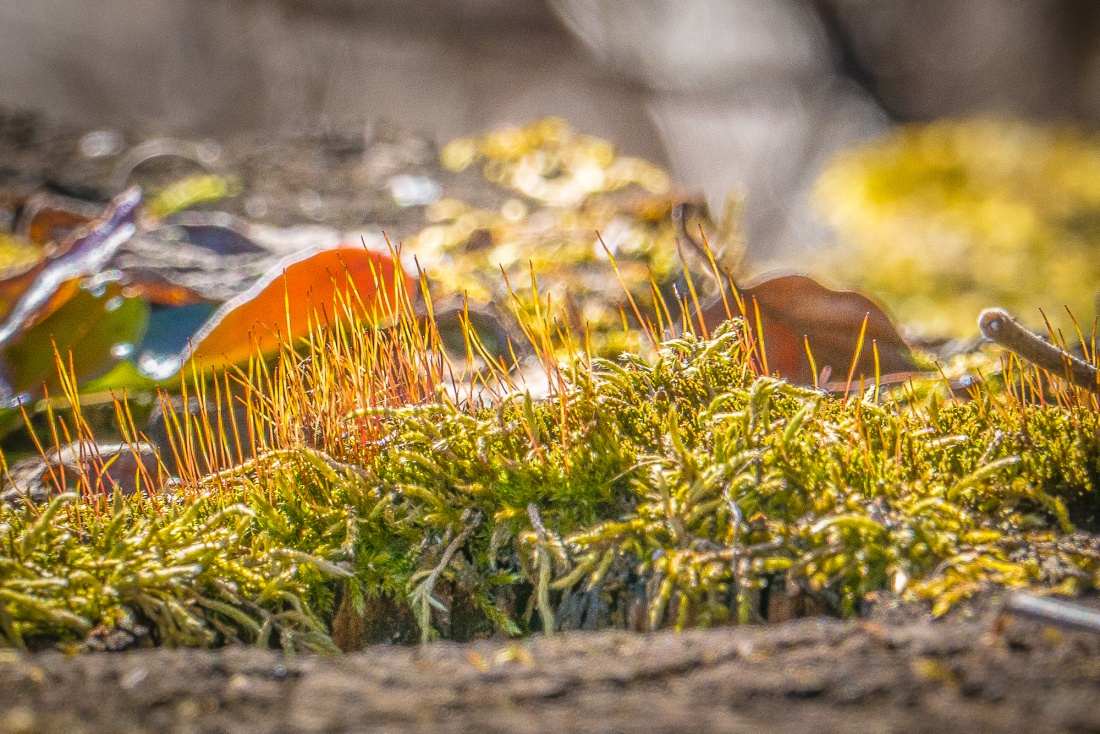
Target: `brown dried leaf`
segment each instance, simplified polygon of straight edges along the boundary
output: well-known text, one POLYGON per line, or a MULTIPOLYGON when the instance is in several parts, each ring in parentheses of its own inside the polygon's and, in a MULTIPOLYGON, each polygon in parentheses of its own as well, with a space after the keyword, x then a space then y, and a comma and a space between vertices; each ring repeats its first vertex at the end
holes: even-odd
MULTIPOLYGON (((805 275, 785 275, 767 279, 749 287, 740 288, 748 322, 758 338, 757 320, 763 332, 764 353, 769 371, 797 384, 814 384, 815 380, 806 349, 807 341, 819 374, 844 385, 858 347, 860 351, 853 374, 853 381, 874 379, 876 374, 874 350, 877 345, 880 375, 914 372, 917 368, 908 346, 884 310, 868 297, 856 292, 831 290, 805 275), (861 347, 859 337, 866 327, 861 347)), ((704 311, 704 320, 711 329, 726 318, 725 309, 720 301, 704 311)))

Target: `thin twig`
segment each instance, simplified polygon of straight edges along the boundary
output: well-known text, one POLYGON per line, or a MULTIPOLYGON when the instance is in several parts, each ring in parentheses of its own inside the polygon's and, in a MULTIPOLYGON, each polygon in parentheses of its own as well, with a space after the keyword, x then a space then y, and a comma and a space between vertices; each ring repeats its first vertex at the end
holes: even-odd
POLYGON ((548 636, 553 634, 555 627, 555 617, 550 600, 550 584, 552 572, 552 557, 547 549, 547 545, 552 547, 553 537, 543 523, 536 505, 532 502, 527 505, 528 514, 539 541, 536 551, 539 569, 539 573, 536 591, 537 605, 543 622, 544 634, 548 636))
POLYGON ((475 511, 472 517, 462 530, 449 544, 445 550, 440 561, 432 571, 427 580, 427 586, 429 590, 433 587, 437 578, 449 564, 454 555, 470 535, 478 526, 481 520, 481 512, 475 511))
POLYGON ((1050 373, 1063 376, 1078 387, 1100 395, 1100 371, 1094 366, 1023 327, 1009 312, 1000 308, 989 308, 980 313, 978 324, 984 336, 1050 373))
POLYGON ((1035 619, 1059 626, 1100 633, 1100 612, 1081 605, 1050 598, 1041 597, 1017 591, 1009 597, 1004 606, 1006 612, 1035 619))

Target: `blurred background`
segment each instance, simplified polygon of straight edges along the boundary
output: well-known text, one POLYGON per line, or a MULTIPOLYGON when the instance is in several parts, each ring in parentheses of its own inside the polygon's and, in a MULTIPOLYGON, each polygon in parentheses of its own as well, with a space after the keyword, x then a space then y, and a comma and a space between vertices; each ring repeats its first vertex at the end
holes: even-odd
POLYGON ((741 226, 749 266, 799 265, 837 240, 864 263, 858 272, 833 267, 837 280, 880 295, 905 321, 925 321, 927 332, 971 332, 974 312, 994 302, 1056 310, 1069 303, 1091 321, 1100 268, 1100 182, 1100 149, 1091 132, 1100 119, 1100 3, 1080 0, 374 0, 0 0, 0 106, 34 111, 84 130, 117 128, 146 135, 225 136, 246 131, 287 135, 367 129, 384 122, 442 143, 552 115, 667 169, 681 191, 702 191, 717 214, 731 193, 742 197, 741 226), (946 119, 1012 121, 1000 127, 973 123, 889 142, 898 125, 946 119), (1017 298, 1018 292, 1043 290, 1052 281, 1061 285, 1037 301, 1017 298), (930 302, 970 294, 952 314, 930 302), (862 154, 837 167, 837 153, 862 147, 862 154))
POLYGON ((37 110, 90 128, 106 126, 215 135, 253 127, 286 132, 384 119, 441 141, 551 114, 567 118, 578 130, 613 140, 624 151, 667 166, 680 184, 703 190, 715 206, 732 190, 746 194, 745 225, 750 257, 781 257, 813 247, 828 236, 807 206, 807 194, 824 161, 837 150, 882 132, 890 123, 989 112, 1095 123, 1100 117, 1100 4, 1084 0, 472 0, 37 0, 0 2, 0 105, 37 110))

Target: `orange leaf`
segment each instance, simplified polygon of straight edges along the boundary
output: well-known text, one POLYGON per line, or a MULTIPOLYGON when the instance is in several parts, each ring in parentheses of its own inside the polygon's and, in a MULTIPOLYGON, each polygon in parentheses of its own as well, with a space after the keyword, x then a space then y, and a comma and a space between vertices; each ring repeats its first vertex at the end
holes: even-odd
POLYGON ((143 277, 127 272, 127 295, 134 295, 139 296, 156 305, 163 306, 185 306, 203 302, 202 295, 184 286, 143 277))
POLYGON ((397 278, 394 257, 359 246, 342 246, 334 249, 310 250, 286 258, 245 292, 225 303, 196 334, 193 340, 193 356, 199 358, 204 368, 208 368, 244 362, 258 349, 267 355, 277 350, 283 340, 307 335, 312 322, 344 317, 343 303, 350 303, 360 316, 377 321, 386 320, 395 310, 396 300, 414 292, 415 282, 402 268, 397 278), (350 293, 350 289, 357 291, 358 297, 350 293))

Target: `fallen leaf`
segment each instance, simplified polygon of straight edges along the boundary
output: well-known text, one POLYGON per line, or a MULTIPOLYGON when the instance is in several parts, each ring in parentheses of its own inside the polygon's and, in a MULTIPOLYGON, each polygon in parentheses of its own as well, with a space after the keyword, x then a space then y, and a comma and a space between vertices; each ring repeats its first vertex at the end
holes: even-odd
POLYGON ((76 293, 49 316, 32 327, 20 332, 2 351, 3 381, 7 383, 0 388, 0 396, 10 403, 19 400, 20 396, 41 396, 44 387, 56 393, 60 385, 54 353, 55 348, 80 385, 104 374, 112 367, 131 353, 146 329, 148 308, 142 299, 124 297, 118 283, 104 284, 93 291, 77 286, 75 281, 64 285, 75 287, 76 293))
POLYGON ((47 450, 46 456, 31 456, 15 462, 9 469, 0 493, 0 502, 16 507, 26 502, 38 505, 48 502, 57 488, 53 479, 64 477, 64 489, 79 489, 81 477, 87 478, 88 485, 93 491, 110 495, 116 487, 126 497, 141 489, 149 493, 157 489, 156 482, 161 476, 159 456, 155 447, 147 443, 99 443, 86 440, 47 450), (154 486, 143 486, 142 478, 146 476, 154 482, 154 486))
POLYGON ((110 267, 119 269, 127 274, 127 284, 134 292, 142 294, 154 304, 180 306, 204 301, 223 302, 244 291, 278 261, 277 255, 253 242, 230 216, 208 215, 195 224, 174 223, 139 233, 124 244, 110 262, 110 267))
POLYGON ((173 306, 153 304, 150 309, 149 326, 142 341, 136 350, 139 360, 145 355, 176 355, 187 349, 189 343, 218 310, 219 304, 207 302, 199 302, 173 306))
POLYGON ((276 352, 283 340, 307 335, 312 320, 342 318, 344 298, 362 312, 360 318, 384 320, 403 287, 402 298, 414 292, 415 280, 401 268, 399 277, 392 256, 357 246, 346 246, 332 249, 310 250, 285 258, 246 291, 224 303, 190 339, 192 346, 174 355, 142 354, 138 367, 153 379, 163 380, 171 376, 193 355, 207 369, 245 362, 257 351, 266 354, 276 352))
POLYGON ((268 250, 255 243, 244 230, 244 226, 231 217, 215 217, 200 215, 195 215, 188 217, 180 217, 180 223, 166 225, 166 228, 176 228, 182 232, 186 241, 221 256, 247 255, 252 254, 263 255, 270 254, 268 250))
POLYGON ((64 244, 76 230, 89 225, 97 219, 99 207, 92 203, 44 192, 39 192, 30 196, 23 205, 14 230, 15 234, 44 249, 49 257, 64 254, 64 244))
POLYGON ((41 248, 17 236, 0 232, 0 280, 9 280, 32 270, 44 260, 44 255, 41 248))
POLYGON ((135 188, 123 193, 113 201, 101 218, 73 232, 61 247, 64 254, 34 273, 33 280, 27 283, 25 274, 8 283, 7 290, 0 283, 0 297, 12 297, 3 314, 4 320, 0 325, 0 346, 11 343, 25 330, 54 311, 75 293, 75 285, 81 278, 99 274, 120 246, 137 231, 135 220, 137 208, 140 202, 140 191, 135 188), (11 292, 13 282, 22 290, 18 293, 11 292))
MULTIPOLYGON (((738 288, 746 310, 746 320, 757 338, 757 310, 763 334, 764 353, 769 371, 797 384, 815 384, 815 378, 806 349, 808 343, 819 376, 823 374, 844 385, 858 347, 860 351, 852 377, 854 383, 861 379, 874 380, 876 375, 874 352, 876 345, 879 356, 879 376, 917 371, 910 349, 884 310, 867 296, 855 292, 830 290, 808 276, 785 275, 764 280, 752 286, 738 288), (860 336, 866 326, 861 348, 860 336)), ((727 317, 721 301, 704 311, 704 321, 711 330, 727 317)))
POLYGON ((147 207, 148 212, 152 217, 161 218, 187 209, 198 204, 214 202, 228 195, 234 187, 229 179, 223 176, 208 174, 201 174, 184 178, 171 184, 152 197, 147 207))
POLYGON ((0 316, 8 312, 50 262, 64 254, 64 245, 75 230, 94 220, 96 216, 89 211, 89 204, 39 191, 29 195, 22 192, 9 192, 3 198, 3 225, 9 232, 0 233, 0 316))

